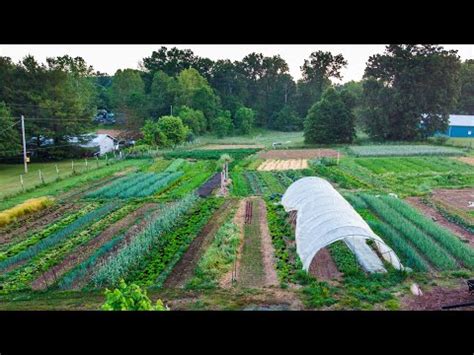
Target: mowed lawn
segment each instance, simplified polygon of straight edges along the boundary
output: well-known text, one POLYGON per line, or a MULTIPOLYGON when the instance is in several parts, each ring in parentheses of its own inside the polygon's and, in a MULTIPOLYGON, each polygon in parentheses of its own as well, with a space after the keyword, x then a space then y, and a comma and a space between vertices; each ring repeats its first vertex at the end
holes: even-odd
MULTIPOLYGON (((23 178, 25 189, 31 188, 41 183, 39 176, 39 170, 41 170, 45 183, 53 181, 57 179, 56 164, 59 170, 59 176, 62 178, 66 177, 72 174, 72 160, 65 160, 65 161, 41 163, 32 163, 28 164, 28 173, 24 174, 24 168, 23 164, 0 164, 0 198, 11 194, 21 190, 20 175, 23 174, 23 178)), ((74 160, 74 170, 79 173, 85 171, 86 167, 86 164, 84 160, 74 160)), ((88 161, 88 170, 97 169, 97 161, 94 159, 88 161)), ((105 165, 105 161, 99 161, 99 166, 101 167, 105 165)))

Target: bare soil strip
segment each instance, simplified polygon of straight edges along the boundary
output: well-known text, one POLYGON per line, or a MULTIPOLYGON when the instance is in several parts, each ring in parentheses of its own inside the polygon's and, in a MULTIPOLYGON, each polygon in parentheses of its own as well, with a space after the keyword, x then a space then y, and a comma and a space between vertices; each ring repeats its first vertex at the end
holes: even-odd
POLYGON ((474 165, 474 157, 457 157, 459 158, 455 158, 455 159, 470 165, 474 165))
POLYGON ((189 247, 164 283, 164 287, 171 288, 183 287, 187 280, 191 278, 199 260, 208 246, 209 246, 217 230, 221 227, 231 210, 232 206, 236 204, 236 200, 227 199, 223 204, 214 214, 206 225, 192 241, 189 247))
MULTIPOLYGON (((457 287, 449 288, 440 286, 436 286, 426 291, 422 289, 423 295, 419 296, 410 295, 404 297, 401 301, 401 308, 405 310, 441 310, 443 306, 446 306, 473 302, 473 296, 469 294, 466 282, 461 280, 457 287)), ((451 310, 460 310, 465 311, 470 310, 474 310, 474 306, 459 308, 451 310)))
POLYGON ((261 238, 261 245, 263 257, 263 261, 265 273, 265 279, 264 286, 278 286, 278 279, 276 271, 275 264, 274 250, 270 233, 268 226, 267 217, 267 212, 265 203, 262 199, 258 199, 259 217, 260 228, 261 238))
POLYGON ((82 204, 65 204, 63 205, 55 205, 42 211, 29 215, 27 219, 22 220, 19 226, 0 235, 0 244, 5 244, 14 240, 18 241, 35 231, 40 229, 58 219, 64 216, 64 214, 70 211, 79 210, 82 206, 82 204))
POLYGON ((342 273, 338 269, 328 249, 323 247, 313 258, 308 271, 311 275, 315 277, 319 280, 325 281, 340 280, 342 277, 342 273))
POLYGON ((455 234, 461 239, 468 241, 470 245, 474 247, 474 234, 470 233, 458 225, 449 221, 440 213, 434 208, 423 203, 419 197, 409 197, 405 200, 413 206, 418 209, 426 216, 430 219, 435 220, 436 223, 449 230, 455 234))
POLYGON ((474 201, 474 188, 466 188, 462 189, 443 189, 433 190, 432 194, 432 198, 441 202, 442 203, 449 205, 453 207, 467 212, 474 211, 474 207, 469 207, 469 203, 474 201))
POLYGON ((111 225, 98 236, 87 243, 78 247, 69 254, 60 264, 56 265, 41 275, 35 280, 31 284, 32 289, 37 290, 41 290, 46 288, 53 283, 59 278, 78 264, 90 257, 95 250, 119 234, 121 230, 128 227, 141 215, 151 208, 155 206, 155 204, 145 204, 124 218, 111 225))
POLYGON ((320 157, 333 157, 342 156, 342 154, 335 150, 331 149, 283 149, 279 150, 271 150, 264 152, 259 153, 258 156, 259 158, 268 159, 314 159, 320 157))

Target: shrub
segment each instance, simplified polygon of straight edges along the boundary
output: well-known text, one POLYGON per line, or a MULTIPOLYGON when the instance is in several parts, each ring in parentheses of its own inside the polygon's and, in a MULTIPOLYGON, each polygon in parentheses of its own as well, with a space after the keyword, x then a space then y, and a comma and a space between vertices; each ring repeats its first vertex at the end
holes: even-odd
POLYGON ((105 292, 106 300, 100 309, 104 310, 110 310, 114 311, 121 310, 137 311, 142 310, 150 311, 151 310, 164 311, 169 309, 159 298, 157 301, 155 306, 147 296, 146 290, 142 290, 138 285, 133 284, 127 285, 123 279, 119 283, 119 287, 112 291, 107 289, 105 292))

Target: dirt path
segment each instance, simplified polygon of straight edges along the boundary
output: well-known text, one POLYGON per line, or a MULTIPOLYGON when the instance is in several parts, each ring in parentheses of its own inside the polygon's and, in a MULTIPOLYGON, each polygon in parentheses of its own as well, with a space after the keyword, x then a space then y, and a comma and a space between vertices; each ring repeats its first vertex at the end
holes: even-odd
POLYGON ((119 234, 124 229, 129 227, 139 217, 151 208, 156 207, 156 204, 149 203, 142 206, 128 215, 124 218, 111 225, 96 237, 85 244, 72 251, 60 264, 56 265, 41 275, 31 283, 32 290, 41 290, 46 288, 74 267, 85 260, 92 255, 95 250, 119 234))
POLYGON ((164 283, 164 287, 173 288, 182 287, 190 277, 191 278, 199 260, 208 246, 209 246, 217 230, 221 227, 231 210, 231 208, 236 202, 235 200, 227 199, 223 204, 213 215, 205 226, 193 240, 187 250, 164 283))
POLYGON ((439 212, 434 208, 423 203, 419 197, 409 197, 405 200, 419 210, 426 216, 430 219, 435 219, 436 223, 449 230, 455 234, 460 238, 468 241, 470 245, 474 247, 474 234, 470 233, 458 225, 449 221, 439 212))
POLYGON ((49 208, 38 213, 32 214, 20 221, 19 225, 15 228, 11 229, 7 232, 2 232, 0 235, 0 244, 5 244, 14 240, 18 241, 22 239, 21 237, 25 237, 49 224, 62 217, 69 211, 79 210, 82 206, 82 204, 77 204, 73 205, 68 203, 63 205, 55 205, 54 208, 49 208))
POLYGON ((323 248, 314 256, 309 268, 309 273, 314 276, 319 280, 326 281, 338 280, 342 278, 342 273, 338 270, 336 265, 328 249, 327 248, 323 248))
POLYGON ((247 218, 244 224, 244 238, 241 252, 241 256, 239 266, 237 273, 237 285, 242 287, 259 288, 264 287, 266 280, 265 267, 262 246, 262 242, 260 226, 260 216, 261 212, 259 208, 259 199, 253 198, 248 199, 249 203, 246 204, 246 212, 247 218))
MULTIPOLYGON (((474 297, 469 294, 467 285, 465 281, 459 281, 459 285, 456 287, 450 288, 439 286, 434 287, 426 291, 422 289, 423 295, 421 296, 416 296, 412 295, 406 296, 401 300, 401 307, 405 310, 441 310, 443 306, 474 302, 474 297)), ((456 308, 452 310, 461 310, 465 311, 470 310, 474 310, 474 306, 469 306, 471 307, 456 308)))
POLYGON ((270 233, 268 226, 267 217, 267 212, 265 203, 262 199, 258 199, 259 217, 260 230, 262 255, 265 274, 265 279, 264 286, 278 286, 278 279, 276 271, 275 264, 274 250, 270 233))

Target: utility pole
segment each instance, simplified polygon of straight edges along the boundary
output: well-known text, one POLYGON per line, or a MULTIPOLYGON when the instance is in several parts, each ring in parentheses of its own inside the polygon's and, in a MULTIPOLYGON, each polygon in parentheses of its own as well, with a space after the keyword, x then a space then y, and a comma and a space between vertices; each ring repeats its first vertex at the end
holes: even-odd
POLYGON ((24 117, 25 116, 21 115, 21 121, 22 137, 23 149, 24 167, 25 173, 28 173, 27 159, 26 146, 25 128, 24 121, 24 117))
POLYGON ((170 114, 172 117, 173 113, 173 107, 174 106, 170 105, 170 114))

